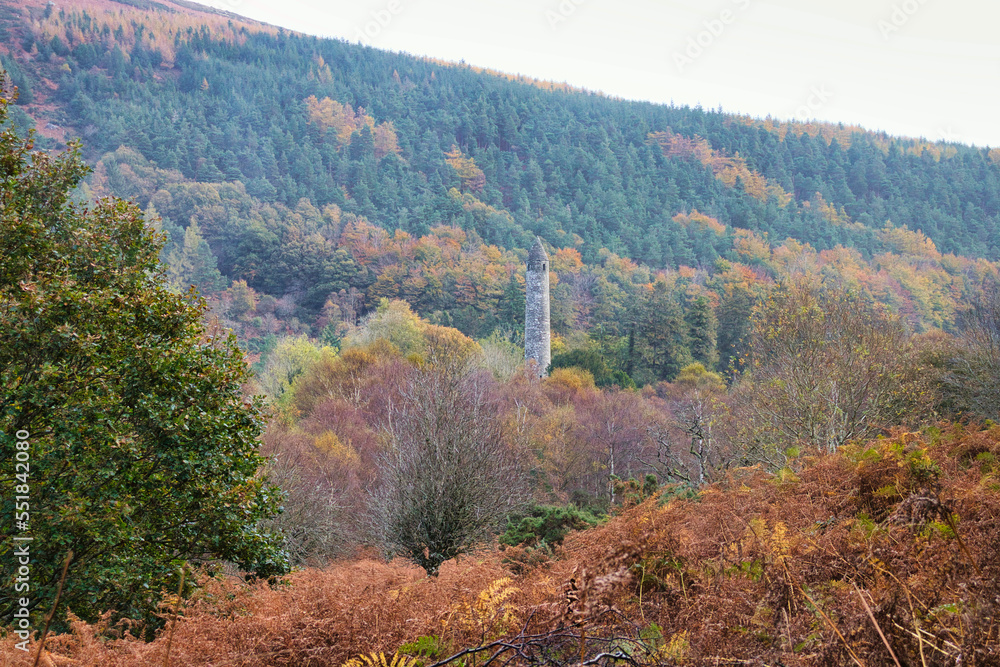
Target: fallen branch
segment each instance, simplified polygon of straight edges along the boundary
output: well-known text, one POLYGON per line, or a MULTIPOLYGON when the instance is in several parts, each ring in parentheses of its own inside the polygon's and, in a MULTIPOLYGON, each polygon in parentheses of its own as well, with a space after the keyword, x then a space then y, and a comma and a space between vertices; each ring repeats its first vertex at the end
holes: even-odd
POLYGON ((840 639, 846 649, 856 664, 860 667, 866 667, 865 665, 851 648, 846 639, 829 617, 809 595, 802 586, 796 582, 784 561, 784 558, 779 558, 780 561, 789 579, 800 591, 805 597, 809 601, 840 639))
POLYGON ((852 582, 853 587, 858 594, 867 613, 897 667, 901 667, 900 663, 876 619, 861 590, 852 582))

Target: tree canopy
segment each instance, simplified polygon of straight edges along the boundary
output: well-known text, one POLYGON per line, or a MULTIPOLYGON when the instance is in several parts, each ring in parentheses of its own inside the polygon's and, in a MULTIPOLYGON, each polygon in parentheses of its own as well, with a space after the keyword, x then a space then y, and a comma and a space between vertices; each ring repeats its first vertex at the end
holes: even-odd
MULTIPOLYGON (((148 227, 136 205, 110 198, 89 209, 71 202, 72 191, 86 172, 76 146, 55 157, 33 150, 32 139, 20 139, 9 130, 0 133, 0 362, 0 514, 3 518, 0 618, 9 621, 14 610, 13 581, 17 564, 11 553, 16 535, 31 535, 31 610, 40 614, 51 606, 62 560, 70 549, 74 554, 61 599, 78 615, 90 618, 110 609, 135 619, 153 611, 160 588, 170 583, 182 561, 227 560, 261 576, 282 573, 287 566, 277 538, 258 529, 259 523, 278 509, 279 495, 260 474, 262 460, 255 449, 264 420, 261 400, 243 392, 249 373, 234 339, 204 327, 204 304, 191 293, 170 291, 158 259, 163 239, 148 227), (14 533, 15 490, 30 497, 30 520, 14 533), (27 442, 29 471, 23 479, 15 476, 16 441, 27 442)), ((8 101, 0 99, 0 128, 7 116, 8 101)))

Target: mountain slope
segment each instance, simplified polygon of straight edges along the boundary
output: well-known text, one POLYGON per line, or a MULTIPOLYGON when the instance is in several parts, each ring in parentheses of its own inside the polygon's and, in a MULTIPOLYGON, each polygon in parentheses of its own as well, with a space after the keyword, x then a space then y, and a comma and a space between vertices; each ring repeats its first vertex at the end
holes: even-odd
POLYGON ((333 342, 383 299, 404 299, 428 320, 480 337, 521 327, 525 252, 538 234, 552 247, 554 351, 596 346, 613 367, 647 381, 668 378, 690 360, 725 369, 738 352, 753 301, 782 278, 802 272, 848 284, 902 314, 915 330, 954 327, 963 302, 998 271, 1000 216, 1000 151, 870 134, 856 127, 787 123, 615 99, 562 86, 292 33, 169 0, 71 0, 61 6, 0 0, 0 61, 20 91, 18 125, 34 126, 52 149, 79 135, 95 170, 82 197, 114 194, 136 200, 167 235, 168 278, 180 287, 195 284, 251 351, 266 354, 280 334, 310 334, 333 342))
POLYGON ((557 246, 571 245, 579 234, 585 261, 593 261, 602 246, 657 267, 710 262, 726 245, 713 239, 690 239, 670 220, 676 213, 698 208, 730 226, 797 238, 821 249, 842 243, 873 251, 876 244, 868 230, 881 228, 886 221, 924 231, 944 251, 996 258, 1000 252, 992 240, 1000 227, 1000 175, 993 152, 961 146, 944 146, 859 132, 815 135, 798 126, 781 127, 711 112, 608 99, 587 93, 551 91, 458 67, 330 40, 317 39, 165 3, 72 2, 46 16, 42 5, 20 10, 5 0, 9 55, 49 103, 48 117, 84 136, 95 155, 129 144, 158 165, 199 181, 241 180, 253 196, 292 205, 305 196, 318 206, 333 203, 385 226, 420 233, 442 220, 469 223, 446 199, 447 188, 461 185, 490 206, 510 212, 513 225, 478 225, 477 230, 488 241, 520 247, 536 232, 557 246), (793 195, 792 204, 783 207, 780 196, 756 197, 739 184, 719 182, 702 162, 685 155, 664 155, 650 139, 651 133, 671 131, 692 141, 699 137, 720 157, 740 157, 748 172, 793 195), (334 101, 371 117, 374 125, 392 123, 400 150, 383 154, 370 150, 360 122, 335 139, 310 117, 309 97, 334 101), (456 146, 484 172, 482 183, 463 182, 448 165, 444 154, 456 146), (832 224, 807 205, 817 195, 864 228, 832 224), (359 130, 359 145, 351 141, 351 129, 359 130))

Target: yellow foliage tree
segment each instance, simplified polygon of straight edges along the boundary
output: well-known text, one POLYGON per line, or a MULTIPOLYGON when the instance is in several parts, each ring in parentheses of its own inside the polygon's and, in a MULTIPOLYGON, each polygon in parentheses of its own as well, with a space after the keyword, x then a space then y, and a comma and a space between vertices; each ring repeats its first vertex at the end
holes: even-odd
POLYGON ((481 191, 485 183, 485 175, 472 158, 466 157, 458 146, 453 145, 452 150, 445 153, 446 160, 456 173, 461 180, 463 189, 467 188, 475 192, 481 191))

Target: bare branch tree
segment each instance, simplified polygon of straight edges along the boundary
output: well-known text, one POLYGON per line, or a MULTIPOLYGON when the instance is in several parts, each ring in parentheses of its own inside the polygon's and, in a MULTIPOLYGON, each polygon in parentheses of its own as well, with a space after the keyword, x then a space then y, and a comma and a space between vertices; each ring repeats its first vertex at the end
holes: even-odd
POLYGON ((673 383, 659 383, 656 394, 663 400, 663 413, 659 419, 651 419, 646 429, 653 446, 643 462, 663 480, 681 481, 698 485, 714 481, 720 471, 726 469, 734 460, 728 431, 729 421, 729 407, 726 401, 726 387, 720 375, 706 370, 702 364, 697 363, 684 367, 673 383))
POLYGON ((639 456, 647 437, 643 402, 638 394, 628 391, 615 390, 606 392, 597 392, 590 395, 578 405, 579 423, 576 429, 580 442, 587 445, 599 464, 596 480, 601 487, 595 488, 597 496, 606 490, 612 505, 616 500, 613 479, 620 477, 629 478, 638 473, 640 463, 639 456))
POLYGON ((267 435, 263 452, 270 457, 267 469, 269 479, 286 493, 284 512, 264 523, 265 527, 280 531, 284 538, 284 546, 293 564, 321 566, 346 552, 353 537, 350 522, 350 501, 342 481, 342 470, 338 462, 318 451, 305 437, 271 433, 267 435))
POLYGON ((949 365, 949 372, 942 378, 945 390, 962 410, 980 417, 995 419, 1000 415, 1000 284, 986 283, 981 289, 962 318, 958 353, 949 365))
POLYGON ((446 359, 417 368, 404 382, 400 400, 389 408, 391 415, 384 430, 390 445, 381 462, 381 485, 372 496, 371 511, 373 525, 387 553, 402 553, 424 568, 428 574, 435 575, 443 562, 467 551, 496 532, 507 516, 525 502, 527 495, 521 461, 506 437, 498 398, 493 393, 493 380, 485 372, 473 373, 465 360, 446 359))

